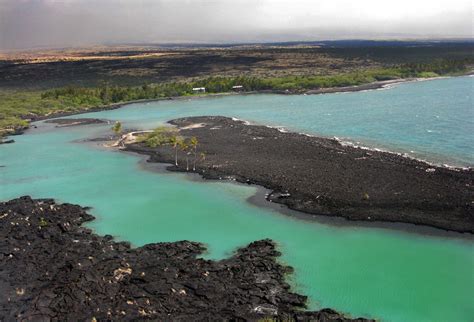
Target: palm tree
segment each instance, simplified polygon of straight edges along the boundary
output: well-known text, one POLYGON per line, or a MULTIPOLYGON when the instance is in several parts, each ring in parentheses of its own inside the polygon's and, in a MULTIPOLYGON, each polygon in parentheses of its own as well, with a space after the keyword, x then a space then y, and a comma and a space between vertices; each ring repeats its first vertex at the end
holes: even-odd
POLYGON ((181 147, 182 141, 183 141, 181 137, 177 136, 171 136, 169 140, 170 143, 173 147, 175 151, 175 166, 178 166, 178 147, 181 147))
POLYGON ((190 154, 189 150, 189 146, 185 140, 182 140, 180 143, 180 148, 184 153, 185 151, 186 157, 186 171, 189 171, 189 154, 190 154))
POLYGON ((204 161, 206 158, 206 156, 204 152, 202 152, 199 154, 200 158, 199 157, 200 161, 204 161))
POLYGON ((193 171, 197 170, 196 169, 197 150, 198 141, 196 137, 192 137, 190 140, 190 146, 192 147, 194 156, 193 165, 193 171))

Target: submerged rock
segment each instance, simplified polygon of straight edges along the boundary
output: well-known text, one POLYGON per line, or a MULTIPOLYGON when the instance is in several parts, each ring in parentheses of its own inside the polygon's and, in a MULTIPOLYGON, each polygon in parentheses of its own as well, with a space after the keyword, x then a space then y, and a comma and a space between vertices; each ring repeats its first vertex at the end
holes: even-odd
POLYGON ((90 118, 71 118, 69 119, 54 119, 45 121, 45 123, 50 123, 57 124, 56 127, 64 127, 77 126, 95 124, 99 124, 106 123, 108 122, 100 119, 90 118))
POLYGON ((269 317, 279 320, 343 321, 349 319, 332 310, 326 309, 315 312, 300 311, 305 307, 306 297, 292 292, 283 277, 292 269, 278 263, 276 259, 280 254, 271 240, 256 241, 237 251, 232 257, 219 261, 213 261, 197 258, 205 249, 202 244, 188 241, 148 244, 135 249, 125 242, 115 242, 112 237, 96 235, 80 224, 95 219, 80 206, 68 204, 57 204, 51 199, 34 200, 29 197, 23 197, 0 204, 0 298, 0 321, 19 320, 66 320, 74 321, 109 320, 144 320, 151 319, 164 321, 253 320, 269 317))

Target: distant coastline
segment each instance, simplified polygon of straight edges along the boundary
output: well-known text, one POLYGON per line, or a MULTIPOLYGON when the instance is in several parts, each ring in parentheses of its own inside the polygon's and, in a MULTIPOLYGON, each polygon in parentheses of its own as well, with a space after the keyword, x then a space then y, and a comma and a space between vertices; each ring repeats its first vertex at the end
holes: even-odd
POLYGON ((210 93, 187 96, 177 96, 160 98, 136 100, 111 104, 89 108, 89 109, 80 111, 62 112, 52 113, 47 115, 31 117, 31 122, 35 122, 44 120, 96 112, 118 109, 125 106, 140 103, 146 103, 173 100, 181 100, 202 99, 235 95, 273 94, 286 95, 313 95, 339 93, 354 92, 383 89, 387 87, 405 83, 436 80, 454 77, 464 77, 474 75, 474 70, 472 70, 462 75, 454 76, 444 76, 425 78, 405 78, 383 81, 379 81, 353 86, 339 87, 335 87, 301 91, 266 90, 237 92, 210 93))

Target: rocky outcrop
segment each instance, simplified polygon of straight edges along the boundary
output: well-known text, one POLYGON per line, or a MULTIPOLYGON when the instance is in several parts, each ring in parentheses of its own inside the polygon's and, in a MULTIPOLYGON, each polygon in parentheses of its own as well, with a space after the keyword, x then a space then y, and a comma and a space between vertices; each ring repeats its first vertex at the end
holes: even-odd
MULTIPOLYGON (((264 126, 250 125, 242 121, 218 116, 204 116, 178 119, 169 122, 181 128, 180 134, 186 137, 196 136, 199 142, 198 150, 205 153, 205 159, 197 162, 196 172, 209 179, 222 179, 231 178, 241 182, 257 184, 273 190, 267 199, 286 205, 292 209, 316 215, 339 216, 352 220, 398 222, 417 224, 461 232, 474 233, 474 171, 439 167, 391 153, 369 150, 341 145, 337 140, 286 132, 264 126)), ((150 161, 174 164, 174 150, 169 146, 150 148, 142 143, 127 145, 127 150, 150 155, 150 161)), ((174 171, 186 171, 186 163, 181 152, 179 167, 168 167, 174 171)))
POLYGON ((115 242, 111 236, 98 236, 80 225, 95 218, 86 212, 86 208, 69 204, 57 204, 51 199, 34 200, 29 197, 23 197, 0 204, 0 320, 5 321, 71 321, 132 320, 189 321, 257 320, 267 316, 279 320, 344 321, 349 319, 330 309, 314 312, 300 311, 305 307, 306 297, 292 292, 283 279, 292 269, 277 263, 276 258, 280 255, 272 241, 264 240, 254 242, 236 252, 234 256, 220 261, 211 261, 197 257, 205 250, 202 244, 188 241, 150 244, 137 248, 131 248, 127 242, 115 242))
POLYGON ((0 138, 0 144, 10 144, 16 142, 12 139, 1 140, 3 139, 1 138, 0 138))
POLYGON ((99 124, 106 123, 108 122, 100 119, 90 118, 71 118, 69 119, 56 119, 46 120, 45 123, 50 123, 57 124, 56 127, 64 127, 77 126, 95 124, 99 124))

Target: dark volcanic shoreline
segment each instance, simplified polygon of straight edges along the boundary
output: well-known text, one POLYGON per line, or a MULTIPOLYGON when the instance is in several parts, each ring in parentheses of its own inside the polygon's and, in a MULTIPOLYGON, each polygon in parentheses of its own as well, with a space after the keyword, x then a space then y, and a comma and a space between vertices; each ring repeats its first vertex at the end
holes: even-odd
POLYGON ((95 219, 80 206, 68 204, 57 204, 51 199, 34 200, 29 197, 23 197, 0 204, 0 293, 0 320, 82 320, 119 320, 206 321, 254 321, 267 317, 283 320, 312 321, 345 321, 351 320, 330 309, 315 312, 301 311, 305 306, 306 297, 292 292, 284 280, 286 274, 292 272, 291 268, 277 263, 276 259, 280 254, 271 240, 256 241, 237 251, 232 257, 219 261, 214 261, 197 258, 205 249, 202 244, 186 241, 150 244, 137 248, 131 248, 127 242, 114 242, 112 236, 97 236, 80 224, 95 219))
POLYGON ((108 123, 108 121, 105 121, 100 119, 92 118, 72 118, 70 119, 53 119, 45 121, 47 123, 57 124, 56 127, 69 127, 87 125, 108 123))
MULTIPOLYGON (((205 152, 207 158, 197 163, 196 172, 208 179, 234 179, 240 182, 258 184, 273 191, 267 198, 272 201, 283 204, 292 209, 311 214, 342 217, 351 220, 397 222, 423 225, 460 232, 474 233, 474 214, 472 201, 474 197, 474 170, 461 171, 438 167, 394 154, 345 146, 334 140, 293 133, 282 133, 276 129, 263 126, 249 125, 244 122, 223 117, 191 117, 169 121, 181 128, 180 133, 185 137, 196 136, 199 141, 199 152, 205 152), (200 127, 189 127, 198 123, 200 127)), ((127 145, 126 150, 149 155, 152 162, 174 163, 174 151, 169 147, 149 148, 141 143, 127 145)), ((186 171, 182 154, 179 167, 169 167, 170 171, 186 171)))

